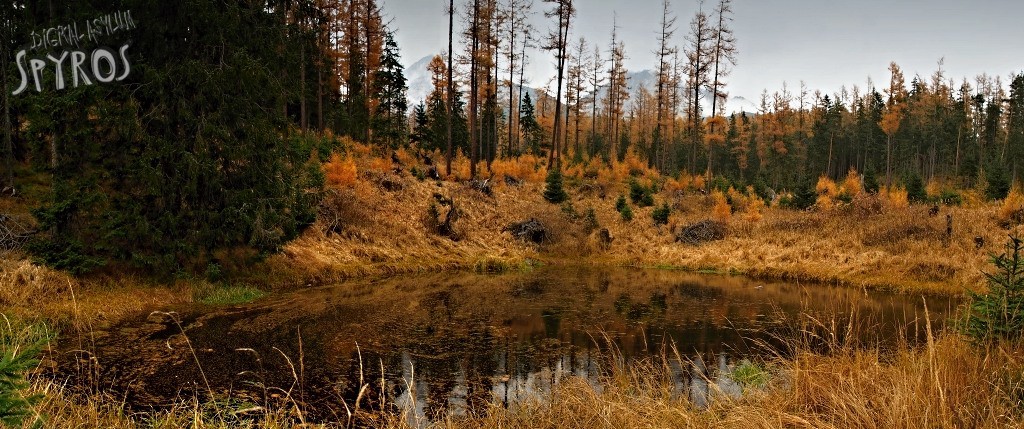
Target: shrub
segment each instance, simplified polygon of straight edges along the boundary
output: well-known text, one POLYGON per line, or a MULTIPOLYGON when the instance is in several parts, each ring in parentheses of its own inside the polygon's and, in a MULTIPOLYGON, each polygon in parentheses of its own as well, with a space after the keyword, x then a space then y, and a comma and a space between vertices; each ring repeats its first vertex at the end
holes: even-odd
POLYGON ((997 164, 989 169, 986 174, 987 185, 986 190, 986 196, 991 200, 1000 200, 1006 198, 1010 190, 1011 186, 1006 170, 1001 165, 997 164))
POLYGON ((914 202, 920 202, 926 200, 927 196, 925 187, 920 176, 916 173, 912 173, 907 180, 906 190, 909 201, 914 202))
POLYGON ((939 202, 940 202, 946 205, 955 206, 959 206, 963 203, 963 199, 960 193, 954 190, 950 189, 943 189, 939 194, 939 202))
POLYGON ((566 215, 571 221, 575 221, 581 218, 580 214, 576 210, 574 206, 571 201, 567 201, 561 205, 561 209, 562 213, 566 215))
POLYGON ((768 186, 766 181, 763 176, 758 176, 754 181, 752 185, 756 193, 760 199, 770 203, 776 195, 774 191, 768 186))
POLYGON ((733 186, 728 179, 723 176, 716 176, 711 179, 710 185, 711 190, 717 190, 725 192, 733 186))
POLYGON ((652 217, 656 225, 664 225, 668 223, 668 220, 671 210, 667 202, 660 207, 655 209, 652 213, 652 217))
POLYGON ((633 213, 631 208, 627 205, 623 207, 623 208, 620 212, 621 217, 624 221, 628 222, 632 221, 633 217, 633 213))
POLYGON ((839 198, 849 203, 854 198, 858 196, 863 191, 863 187, 861 183, 861 177, 855 169, 851 168, 842 183, 841 188, 842 190, 839 198))
POLYGON ((731 216, 731 207, 728 202, 725 195, 720 191, 716 190, 712 192, 712 197, 714 201, 713 216, 716 221, 723 223, 727 223, 731 216))
POLYGON ((1024 263, 1021 259, 1024 245, 1019 237, 1011 236, 1005 247, 1005 252, 1000 255, 991 257, 996 269, 996 273, 985 273, 989 290, 985 293, 969 292, 971 300, 967 317, 963 327, 964 332, 978 340, 991 340, 1019 338, 1024 330, 1024 263))
POLYGON ((635 179, 631 179, 629 183, 630 189, 630 198, 632 202, 640 207, 648 207, 653 205, 653 197, 651 188, 646 187, 642 185, 635 179))
POLYGON ((750 201, 745 209, 745 217, 747 221, 751 222, 755 222, 759 221, 763 218, 762 211, 765 206, 764 200, 763 200, 755 195, 752 195, 750 201))
POLYGON ((565 201, 568 197, 563 188, 563 180, 561 172, 557 169, 551 169, 547 176, 545 189, 543 195, 548 202, 555 204, 559 204, 565 201))
POLYGON ((341 155, 336 152, 330 156, 330 161, 322 166, 325 176, 327 185, 338 188, 343 187, 349 187, 355 184, 357 177, 357 168, 351 156, 342 159, 341 155))
POLYGON ((874 173, 867 172, 864 176, 864 191, 870 193, 877 193, 880 188, 877 178, 874 173))
POLYGON ((583 227, 585 231, 589 233, 599 228, 600 226, 599 222, 598 222, 595 210, 591 207, 588 207, 583 217, 583 227))
POLYGON ((823 175, 818 180, 815 187, 816 193, 821 196, 834 197, 838 195, 839 191, 837 186, 835 182, 828 177, 823 175))
POLYGON ((817 199, 815 187, 811 186, 810 182, 805 182, 798 187, 793 195, 787 201, 783 201, 785 207, 801 210, 806 210, 815 204, 817 199))
POLYGON ((925 186, 925 192, 928 202, 936 202, 941 201, 940 196, 941 192, 944 190, 942 186, 938 181, 934 179, 929 180, 925 186))
POLYGON ((763 367, 744 358, 728 375, 745 390, 749 388, 762 388, 766 386, 770 379, 770 373, 763 367))
POLYGON ((905 208, 909 206, 908 192, 904 189, 896 186, 894 189, 883 189, 882 193, 887 197, 886 200, 890 208, 905 208))
POLYGON ((627 203, 624 195, 620 195, 616 201, 615 208, 616 211, 621 212, 626 208, 627 208, 627 203))
POLYGON ((997 216, 1000 222, 1006 225, 1017 223, 1024 223, 1024 194, 1018 189, 1013 189, 1005 198, 1002 205, 999 210, 997 216))

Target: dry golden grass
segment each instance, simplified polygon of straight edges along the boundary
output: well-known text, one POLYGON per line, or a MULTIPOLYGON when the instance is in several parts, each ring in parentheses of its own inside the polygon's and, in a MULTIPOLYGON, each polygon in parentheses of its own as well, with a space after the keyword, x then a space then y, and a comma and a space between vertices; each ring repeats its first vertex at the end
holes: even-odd
POLYGON ((1024 223, 1024 192, 1021 191, 1020 188, 1015 186, 1003 201, 999 209, 997 217, 1001 223, 1008 224, 1019 224, 1024 223))
MULTIPOLYGON (((724 195, 707 197, 679 192, 687 185, 693 186, 700 176, 669 180, 655 199, 666 201, 674 208, 668 228, 658 228, 650 218, 653 208, 634 208, 634 221, 624 222, 614 208, 614 196, 624 193, 629 173, 640 174, 640 182, 647 185, 659 179, 650 175, 645 166, 630 159, 611 168, 580 166, 579 188, 570 188, 571 202, 578 213, 593 207, 600 227, 608 229, 614 240, 606 250, 596 245, 594 235, 571 227, 575 225, 556 207, 541 199, 542 183, 530 180, 521 187, 498 186, 493 199, 458 183, 419 182, 403 176, 404 190, 391 193, 365 186, 357 205, 377 215, 371 225, 357 226, 335 237, 312 231, 270 261, 278 267, 302 267, 294 278, 306 278, 310 272, 321 281, 357 275, 467 267, 487 258, 511 260, 531 258, 554 262, 582 257, 594 263, 672 267, 740 273, 757 276, 907 291, 955 294, 980 287, 989 252, 996 251, 1010 229, 1000 227, 999 206, 990 203, 961 207, 943 207, 940 216, 928 217, 926 206, 908 204, 905 189, 892 189, 877 196, 861 194, 856 173, 852 172, 834 194, 848 193, 855 199, 849 205, 830 199, 831 209, 814 212, 800 212, 764 207, 747 194, 732 190, 733 207, 727 203, 724 195), (456 242, 432 234, 415 220, 423 218, 434 192, 454 197, 464 215, 460 229, 466 239, 456 242), (525 245, 500 232, 502 226, 534 216, 569 234, 555 234, 554 242, 544 246, 525 245), (693 247, 675 243, 673 234, 686 225, 708 218, 730 222, 730 235, 724 240, 693 247), (946 237, 944 215, 953 216, 953 233, 946 237), (591 184, 604 187, 602 193, 585 192, 591 184), (986 246, 976 250, 974 238, 981 236, 986 246)), ((502 172, 537 171, 538 159, 498 165, 502 172)), ((825 191, 837 186, 824 182, 825 191)))
POLYGON ((173 284, 158 284, 146 279, 127 274, 116 276, 97 276, 90 278, 78 278, 32 263, 21 255, 10 255, 0 259, 0 312, 23 320, 44 321, 59 329, 69 328, 75 331, 84 331, 118 321, 125 317, 146 311, 156 306, 192 301, 197 285, 186 282, 177 282, 173 284))

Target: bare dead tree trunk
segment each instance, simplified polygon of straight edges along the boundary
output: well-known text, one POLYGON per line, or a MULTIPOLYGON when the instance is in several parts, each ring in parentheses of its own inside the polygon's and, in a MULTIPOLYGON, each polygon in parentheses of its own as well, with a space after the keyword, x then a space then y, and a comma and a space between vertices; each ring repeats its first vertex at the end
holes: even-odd
POLYGON ((517 121, 517 100, 514 100, 514 86, 515 64, 516 58, 515 53, 516 27, 517 21, 516 10, 517 2, 510 2, 509 18, 509 78, 508 82, 509 114, 507 128, 506 156, 510 156, 513 152, 513 135, 514 125, 517 121))

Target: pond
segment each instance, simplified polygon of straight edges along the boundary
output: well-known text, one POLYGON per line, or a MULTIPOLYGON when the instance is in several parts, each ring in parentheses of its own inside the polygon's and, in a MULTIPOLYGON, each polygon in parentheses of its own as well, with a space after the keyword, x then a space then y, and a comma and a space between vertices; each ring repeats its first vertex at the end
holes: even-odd
POLYGON ((740 361, 784 353, 799 336, 810 347, 828 347, 828 342, 805 333, 836 324, 836 328, 816 330, 846 336, 848 322, 859 328, 837 342, 883 347, 921 338, 925 330, 925 302, 935 330, 953 314, 956 302, 945 298, 887 294, 850 288, 757 281, 735 276, 712 276, 665 270, 547 266, 520 273, 493 275, 458 273, 407 276, 300 290, 233 307, 189 306, 141 315, 109 329, 66 340, 52 355, 57 377, 70 378, 72 385, 113 394, 133 409, 160 409, 191 398, 229 400, 239 405, 282 405, 290 399, 301 405, 308 419, 343 420, 358 398, 362 410, 397 406, 421 418, 480 410, 488 404, 506 404, 544 394, 568 375, 583 377, 600 389, 599 378, 613 367, 647 358, 668 365, 677 392, 701 406, 708 400, 710 381, 724 392, 739 391, 727 374, 740 361))

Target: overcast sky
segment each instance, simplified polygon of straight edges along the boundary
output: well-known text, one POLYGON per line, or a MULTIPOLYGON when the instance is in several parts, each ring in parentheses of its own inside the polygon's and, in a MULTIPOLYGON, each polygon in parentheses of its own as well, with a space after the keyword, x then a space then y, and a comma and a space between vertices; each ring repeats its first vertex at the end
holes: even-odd
MULTIPOLYGON (((826 93, 837 92, 842 85, 865 87, 869 75, 879 88, 888 83, 888 64, 895 60, 904 70, 908 83, 914 75, 931 76, 942 57, 947 78, 972 78, 983 73, 1005 77, 1024 70, 1024 0, 868 0, 846 1, 820 0, 734 0, 734 29, 738 43, 738 62, 726 88, 730 95, 756 100, 763 89, 778 90, 784 81, 793 89, 803 80, 811 90, 819 89, 826 93)), ((571 40, 583 36, 591 43, 598 43, 606 53, 610 39, 613 17, 617 17, 619 32, 626 45, 627 67, 634 71, 654 68, 658 25, 661 18, 661 0, 576 0, 578 14, 572 29, 571 40)), ((447 48, 447 0, 384 0, 384 9, 392 23, 406 65, 447 48)), ((684 45, 689 22, 700 5, 696 0, 671 0, 671 9, 678 18, 674 44, 684 45)), ((553 71, 551 53, 537 52, 531 56, 532 86, 542 86, 553 71)), ((549 6, 535 0, 535 24, 546 32, 551 26, 539 11, 549 6)), ((708 0, 703 7, 710 12, 718 0, 708 0)))

